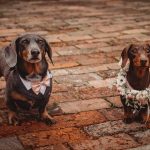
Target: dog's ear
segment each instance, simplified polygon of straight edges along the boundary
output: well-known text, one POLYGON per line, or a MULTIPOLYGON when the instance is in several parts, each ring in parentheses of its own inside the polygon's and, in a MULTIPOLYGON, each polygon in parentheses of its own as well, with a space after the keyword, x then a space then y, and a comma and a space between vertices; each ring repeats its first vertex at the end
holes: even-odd
POLYGON ((150 50, 150 43, 147 43, 149 44, 145 44, 147 45, 149 50, 150 50))
MULTIPOLYGON (((149 52, 150 50, 150 43, 145 44, 147 45, 148 49, 149 52)), ((149 58, 149 68, 150 66, 150 56, 148 56, 149 58)))
POLYGON ((52 50, 47 41, 45 39, 45 49, 52 64, 54 65, 52 58, 52 50))
POLYGON ((5 47, 4 52, 4 54, 6 62, 10 68, 14 67, 16 65, 17 61, 16 45, 16 40, 14 40, 9 46, 5 47))
POLYGON ((128 52, 132 46, 132 44, 124 48, 121 54, 121 60, 122 58, 121 67, 124 68, 125 67, 128 60, 128 52))

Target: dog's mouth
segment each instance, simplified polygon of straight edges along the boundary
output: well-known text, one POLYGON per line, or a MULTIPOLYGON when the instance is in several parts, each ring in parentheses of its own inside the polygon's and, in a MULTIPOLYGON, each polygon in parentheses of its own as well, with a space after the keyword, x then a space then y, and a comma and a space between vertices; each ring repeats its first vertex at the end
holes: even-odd
POLYGON ((145 65, 142 65, 139 67, 143 68, 147 68, 149 66, 145 65))
POLYGON ((41 59, 37 57, 33 57, 28 61, 31 63, 36 63, 40 61, 41 61, 41 59))
POLYGON ((149 64, 147 63, 136 63, 138 64, 134 63, 133 65, 138 68, 145 68, 149 67, 149 64))
POLYGON ((140 65, 139 66, 135 66, 136 68, 145 69, 150 67, 146 65, 140 65))

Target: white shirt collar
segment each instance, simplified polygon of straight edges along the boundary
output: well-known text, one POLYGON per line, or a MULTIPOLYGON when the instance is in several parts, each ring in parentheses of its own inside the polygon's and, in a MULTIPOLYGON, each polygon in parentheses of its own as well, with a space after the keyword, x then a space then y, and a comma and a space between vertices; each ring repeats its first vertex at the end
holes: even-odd
MULTIPOLYGON (((33 89, 32 88, 32 82, 24 79, 19 75, 20 78, 23 84, 27 90, 33 89)), ((40 83, 40 88, 39 92, 43 94, 44 95, 46 88, 46 86, 42 84, 42 81, 38 82, 39 85, 40 83)), ((52 78, 52 74, 48 71, 47 70, 47 75, 45 76, 49 79, 52 78)), ((50 79, 49 81, 49 86, 50 84, 50 79)))

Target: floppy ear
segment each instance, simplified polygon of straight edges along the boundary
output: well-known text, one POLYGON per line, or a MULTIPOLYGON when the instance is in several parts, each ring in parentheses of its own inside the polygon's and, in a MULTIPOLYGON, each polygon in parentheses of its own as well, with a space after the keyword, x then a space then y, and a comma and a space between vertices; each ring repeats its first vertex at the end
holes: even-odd
POLYGON ((49 45, 45 39, 45 49, 52 64, 54 65, 52 58, 52 50, 50 46, 49 45))
POLYGON ((6 62, 10 68, 14 67, 16 65, 17 61, 16 46, 16 41, 13 42, 8 46, 4 49, 4 54, 6 62))
POLYGON ((121 62, 121 67, 124 68, 125 67, 128 60, 128 53, 129 49, 133 46, 131 45, 127 46, 129 47, 124 48, 121 54, 122 64, 121 62))
POLYGON ((150 50, 150 44, 148 43, 147 45, 150 50))

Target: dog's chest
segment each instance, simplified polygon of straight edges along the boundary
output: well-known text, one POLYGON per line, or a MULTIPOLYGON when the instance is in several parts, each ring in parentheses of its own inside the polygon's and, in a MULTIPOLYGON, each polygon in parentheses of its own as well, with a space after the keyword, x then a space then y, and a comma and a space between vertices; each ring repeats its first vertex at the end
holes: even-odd
POLYGON ((27 75, 26 74, 26 78, 27 80, 32 82, 39 81, 42 79, 42 76, 33 72, 31 74, 27 75))
POLYGON ((48 101, 51 91, 51 87, 46 87, 46 91, 45 91, 44 95, 40 93, 38 95, 33 92, 32 89, 28 90, 24 89, 26 90, 24 93, 24 91, 19 94, 23 97, 17 98, 19 97, 13 97, 17 107, 19 111, 26 110, 30 111, 34 109, 38 108, 42 105, 47 101, 48 101))
POLYGON ((19 100, 15 101, 16 107, 17 105, 17 110, 20 112, 27 110, 27 111, 31 110, 30 111, 37 109, 39 105, 37 101, 22 101, 20 100, 18 101, 19 100))
POLYGON ((32 90, 37 96, 40 92, 43 96, 45 92, 47 87, 49 87, 51 83, 52 75, 48 70, 47 73, 45 77, 41 80, 38 79, 43 77, 39 76, 40 75, 30 75, 28 76, 30 80, 26 80, 24 79, 20 76, 21 81, 25 88, 28 90, 32 89, 32 90))
POLYGON ((10 72, 9 79, 7 87, 9 87, 7 92, 8 96, 10 96, 12 100, 14 100, 18 108, 25 109, 25 110, 29 110, 33 108, 37 108, 38 106, 43 105, 47 100, 48 102, 49 97, 51 93, 52 87, 52 76, 50 72, 48 71, 47 70, 47 74, 43 80, 37 84, 36 84, 32 86, 32 82, 31 81, 27 81, 22 78, 21 77, 18 73, 17 71, 10 72), (43 86, 44 88, 44 92, 43 90, 43 86), (41 92, 42 91, 43 91, 43 93, 41 92))

